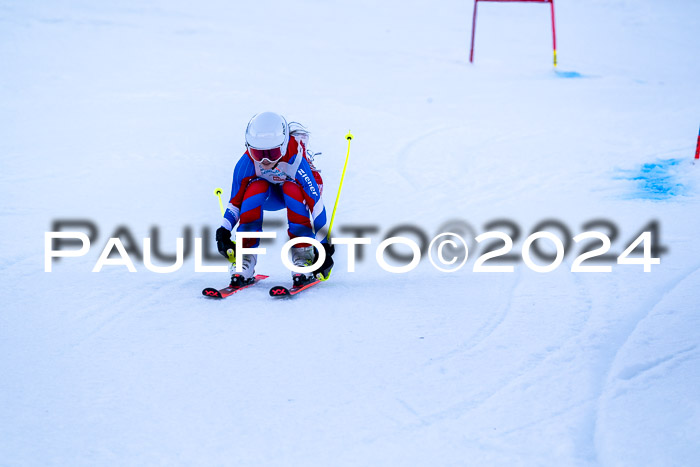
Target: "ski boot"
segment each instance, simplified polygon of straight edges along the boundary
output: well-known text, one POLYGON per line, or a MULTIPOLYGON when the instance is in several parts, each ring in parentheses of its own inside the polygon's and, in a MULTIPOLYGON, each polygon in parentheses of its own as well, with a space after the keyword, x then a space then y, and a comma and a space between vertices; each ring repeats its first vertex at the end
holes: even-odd
MULTIPOLYGON (((306 247, 295 247, 291 248, 292 262, 295 266, 304 267, 312 265, 315 259, 315 253, 313 245, 306 247)), ((297 287, 305 285, 316 280, 312 273, 301 273, 292 271, 293 286, 297 287)))
POLYGON ((236 265, 233 263, 230 264, 229 269, 231 276, 231 280, 230 285, 236 287, 252 284, 255 280, 255 273, 254 269, 257 262, 257 255, 253 254, 243 254, 241 259, 242 267, 241 273, 236 271, 236 265))

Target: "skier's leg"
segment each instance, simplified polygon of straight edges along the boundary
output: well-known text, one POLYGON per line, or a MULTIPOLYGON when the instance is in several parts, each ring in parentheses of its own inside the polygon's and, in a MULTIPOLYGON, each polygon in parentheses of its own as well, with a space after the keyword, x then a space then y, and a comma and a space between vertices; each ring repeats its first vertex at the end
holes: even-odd
MULTIPOLYGON (((244 192, 239 221, 238 232, 262 232, 263 212, 262 207, 268 197, 270 189, 270 185, 265 179, 255 179, 249 183, 244 192)), ((242 270, 238 272, 233 264, 231 268, 231 285, 242 285, 253 280, 255 266, 257 262, 257 255, 253 254, 243 254, 241 259, 236 260, 241 262, 242 270)), ((256 248, 259 244, 261 239, 255 238, 245 238, 242 245, 245 248, 256 248)))
MULTIPOLYGON (((303 190, 300 185, 294 182, 285 182, 283 186, 283 192, 287 209, 288 223, 288 233, 290 238, 304 237, 313 238, 314 236, 310 220, 310 213, 307 205, 305 202, 303 190)), ((314 263, 315 255, 313 247, 308 243, 300 243, 291 249, 292 263, 296 266, 307 266, 314 263)), ((300 284, 312 280, 313 276, 309 274, 292 273, 292 277, 295 284, 300 284)))
MULTIPOLYGON (((304 198, 304 193, 302 188, 298 183, 288 181, 284 183, 283 188, 285 202, 287 210, 288 224, 288 230, 289 238, 304 237, 314 238, 310 220, 310 213, 304 198)), ((308 246, 311 244, 303 243, 297 246, 308 246)))
MULTIPOLYGON (((269 196, 270 184, 266 180, 258 178, 250 182, 245 190, 241 207, 241 211, 237 231, 242 232, 261 232, 263 221, 263 205, 269 196)), ((244 239, 243 243, 243 247, 248 248, 254 248, 258 246, 260 241, 259 239, 244 239)))

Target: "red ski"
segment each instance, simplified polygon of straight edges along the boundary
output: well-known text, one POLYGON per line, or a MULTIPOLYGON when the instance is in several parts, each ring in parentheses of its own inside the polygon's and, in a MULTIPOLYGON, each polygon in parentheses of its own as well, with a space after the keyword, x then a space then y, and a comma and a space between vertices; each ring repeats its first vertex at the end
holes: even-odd
POLYGON ((294 286, 289 289, 283 286, 275 286, 271 288, 269 292, 270 296, 280 298, 292 296, 315 285, 320 283, 320 280, 314 280, 314 281, 306 283, 302 285, 294 286))
POLYGON ((258 282, 268 278, 270 276, 264 275, 256 275, 253 281, 247 284, 239 286, 229 286, 222 289, 209 288, 205 288, 202 292, 204 296, 212 298, 221 299, 225 298, 243 289, 250 287, 258 282))

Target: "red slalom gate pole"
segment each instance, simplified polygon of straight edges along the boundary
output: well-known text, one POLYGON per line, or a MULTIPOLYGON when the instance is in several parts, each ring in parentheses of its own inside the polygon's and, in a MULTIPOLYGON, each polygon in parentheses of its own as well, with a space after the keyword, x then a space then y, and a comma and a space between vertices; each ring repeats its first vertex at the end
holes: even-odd
POLYGON ((473 20, 472 27, 471 41, 470 54, 470 63, 473 63, 474 48, 475 34, 476 20, 478 0, 474 0, 473 20))
POLYGON ((700 159, 700 129, 699 131, 697 143, 695 155, 695 159, 697 160, 700 159))
POLYGON ((557 65, 557 59, 556 40, 555 21, 554 6, 554 2, 553 0, 549 0, 549 2, 551 6, 551 19, 552 23, 553 43, 553 66, 556 67, 557 65))

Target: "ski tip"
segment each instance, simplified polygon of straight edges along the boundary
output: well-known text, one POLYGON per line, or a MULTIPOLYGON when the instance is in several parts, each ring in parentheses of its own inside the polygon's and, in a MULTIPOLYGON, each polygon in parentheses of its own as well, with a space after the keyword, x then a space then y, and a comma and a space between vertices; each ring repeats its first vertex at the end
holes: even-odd
POLYGON ((275 297, 284 297, 289 296, 291 295, 289 290, 285 287, 281 286, 275 286, 270 289, 269 294, 270 296, 275 297))
POLYGON ((212 288, 207 288, 203 289, 202 294, 207 297, 214 298, 223 298, 219 290, 212 288))

